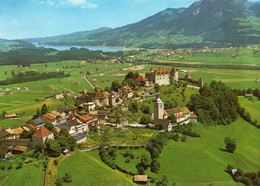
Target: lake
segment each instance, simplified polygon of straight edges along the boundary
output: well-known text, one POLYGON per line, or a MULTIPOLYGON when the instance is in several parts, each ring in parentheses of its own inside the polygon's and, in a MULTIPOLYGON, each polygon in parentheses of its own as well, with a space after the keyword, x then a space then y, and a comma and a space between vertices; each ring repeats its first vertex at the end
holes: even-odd
POLYGON ((104 52, 113 52, 122 51, 133 50, 129 48, 114 47, 104 46, 58 46, 44 45, 40 45, 37 43, 32 43, 37 46, 36 47, 53 48, 59 50, 68 50, 72 47, 81 48, 86 48, 92 51, 98 50, 102 50, 104 52))

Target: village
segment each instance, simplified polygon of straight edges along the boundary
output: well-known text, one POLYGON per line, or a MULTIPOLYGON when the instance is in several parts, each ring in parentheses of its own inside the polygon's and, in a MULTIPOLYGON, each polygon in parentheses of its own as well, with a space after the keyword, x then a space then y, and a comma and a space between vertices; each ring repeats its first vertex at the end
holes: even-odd
MULTIPOLYGON (((88 137, 89 131, 94 128, 97 129, 96 134, 97 136, 99 134, 99 130, 102 126, 107 125, 117 128, 122 128, 126 126, 141 128, 158 128, 157 125, 164 125, 163 129, 170 131, 172 131, 174 126, 191 123, 197 123, 197 116, 186 107, 164 108, 164 103, 161 99, 156 87, 163 85, 176 85, 177 87, 179 81, 184 81, 190 84, 192 88, 199 88, 203 86, 203 82, 201 78, 197 81, 192 79, 191 78, 188 72, 185 77, 179 77, 177 68, 173 65, 172 69, 166 68, 152 69, 148 72, 135 78, 135 86, 142 87, 142 92, 147 92, 146 94, 147 98, 144 98, 144 93, 139 94, 135 92, 127 85, 121 87, 116 91, 104 91, 100 89, 96 89, 92 92, 88 92, 85 90, 81 91, 77 97, 75 105, 61 108, 47 112, 37 117, 30 119, 25 126, 11 129, 4 129, 0 131, 0 139, 1 157, 7 158, 17 153, 23 153, 26 151, 36 147, 39 142, 45 143, 49 139, 54 140, 54 133, 45 127, 46 123, 52 124, 57 132, 58 133, 63 129, 67 129, 70 135, 75 138, 77 144, 85 143, 88 137), (107 113, 109 108, 118 108, 123 112, 128 111, 131 103, 136 102, 141 102, 148 99, 153 99, 154 110, 149 113, 149 123, 142 123, 138 121, 131 123, 126 119, 122 120, 118 119, 115 121, 111 120, 110 115, 107 113), (25 133, 29 133, 34 132, 29 139, 20 138, 25 133)), ((53 95, 55 99, 61 99, 65 96, 69 96, 70 92, 57 92, 53 95)), ((10 119, 16 119, 19 117, 15 114, 5 114, 3 118, 10 119)))

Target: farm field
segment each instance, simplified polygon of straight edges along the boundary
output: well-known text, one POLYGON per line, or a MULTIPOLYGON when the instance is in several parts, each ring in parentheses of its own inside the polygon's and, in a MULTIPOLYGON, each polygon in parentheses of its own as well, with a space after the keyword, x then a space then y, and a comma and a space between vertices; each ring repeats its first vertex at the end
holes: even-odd
MULTIPOLYGON (((117 170, 112 169, 102 162, 98 154, 97 150, 89 152, 82 152, 76 151, 78 152, 74 155, 63 161, 60 165, 58 169, 57 178, 62 178, 67 171, 72 177, 72 182, 71 184, 76 185, 111 185, 134 185, 132 181, 132 176, 129 176, 124 174, 117 170)), ((64 183, 64 185, 70 185, 70 184, 64 183)))
POLYGON ((187 64, 191 64, 212 65, 223 65, 238 66, 236 65, 243 66, 260 66, 259 56, 260 54, 254 50, 253 49, 237 48, 235 49, 224 50, 216 49, 216 53, 212 52, 195 53, 191 54, 181 54, 177 55, 174 57, 167 57, 167 59, 159 59, 155 61, 161 62, 180 63, 187 64), (179 55, 180 55, 185 58, 181 60, 180 59, 179 55))

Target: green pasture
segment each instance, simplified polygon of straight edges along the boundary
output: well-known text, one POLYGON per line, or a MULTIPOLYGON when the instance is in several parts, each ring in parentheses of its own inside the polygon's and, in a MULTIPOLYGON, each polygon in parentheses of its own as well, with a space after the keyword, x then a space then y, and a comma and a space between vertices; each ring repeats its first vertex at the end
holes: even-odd
POLYGON ((199 124, 193 129, 201 135, 201 138, 194 138, 188 137, 186 142, 179 142, 169 141, 167 145, 165 146, 160 158, 161 168, 159 175, 167 175, 170 183, 175 182, 179 185, 208 185, 212 184, 219 185, 240 185, 233 181, 229 174, 224 171, 229 164, 236 168, 240 168, 246 172, 259 171, 260 167, 259 158, 260 160, 260 142, 259 129, 249 124, 242 119, 238 119, 237 121, 228 126, 204 127, 203 125, 199 124), (225 148, 224 141, 225 137, 235 138, 237 145, 237 149, 234 154, 233 154, 220 150, 225 148))
POLYGON ((16 169, 14 166, 13 169, 9 171, 6 170, 7 173, 8 171, 8 176, 4 182, 0 184, 3 186, 25 186, 23 185, 30 186, 40 186, 44 184, 44 169, 42 165, 37 163, 35 164, 33 164, 27 165, 20 169, 16 169))
POLYGON ((224 69, 195 69, 180 67, 179 66, 179 77, 185 77, 186 73, 182 72, 180 72, 180 70, 185 70, 190 71, 190 75, 192 79, 199 80, 200 76, 201 77, 204 83, 209 83, 214 80, 219 81, 221 81, 231 88, 244 89, 250 88, 254 89, 256 88, 260 88, 260 83, 255 82, 255 78, 260 78, 259 71, 248 70, 244 70, 224 69))
MULTIPOLYGON (((128 163, 125 162, 126 159, 129 159, 129 157, 124 157, 123 155, 125 151, 126 150, 117 150, 117 156, 115 160, 116 165, 120 167, 122 169, 132 173, 138 175, 138 172, 136 166, 138 164, 141 162, 141 158, 142 154, 144 154, 150 157, 150 153, 146 150, 144 149, 140 149, 136 150, 132 149, 133 150, 129 150, 133 153, 134 157, 132 160, 130 157, 130 162, 128 163)), ((151 172, 149 168, 146 172, 149 176, 155 176, 156 174, 151 172)))
POLYGON ((255 120, 259 120, 257 121, 260 122, 260 100, 254 96, 252 100, 249 100, 249 98, 245 98, 244 96, 240 96, 239 98, 239 102, 241 105, 241 106, 245 108, 247 112, 249 112, 252 117, 253 121, 255 120))
POLYGON ((58 169, 57 178, 62 178, 66 172, 72 175, 72 181, 70 184, 64 183, 64 185, 112 185, 110 186, 117 185, 134 185, 132 181, 132 177, 124 174, 117 170, 114 170, 109 167, 104 163, 102 161, 99 156, 98 151, 84 152, 86 153, 80 152, 78 151, 76 154, 63 161, 60 165, 58 169))

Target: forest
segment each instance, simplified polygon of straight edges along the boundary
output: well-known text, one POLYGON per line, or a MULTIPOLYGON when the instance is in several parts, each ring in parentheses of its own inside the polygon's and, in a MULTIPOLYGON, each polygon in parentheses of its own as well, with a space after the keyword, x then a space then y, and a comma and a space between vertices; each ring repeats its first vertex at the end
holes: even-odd
POLYGON ((117 57, 121 57, 125 56, 123 51, 113 52, 102 52, 101 50, 95 51, 90 51, 89 49, 83 48, 77 48, 73 47, 68 50, 60 51, 55 49, 49 48, 45 48, 42 47, 38 48, 22 48, 15 50, 11 50, 7 52, 0 52, 0 65, 20 65, 25 67, 35 63, 40 63, 53 62, 67 60, 98 60, 111 59, 117 57))
POLYGON ((54 78, 63 78, 72 76, 70 74, 66 74, 63 72, 56 72, 40 73, 33 71, 28 71, 24 73, 20 72, 19 72, 16 76, 12 70, 12 73, 13 77, 5 80, 0 81, 0 85, 8 85, 12 84, 28 82, 35 81, 44 80, 54 78))

